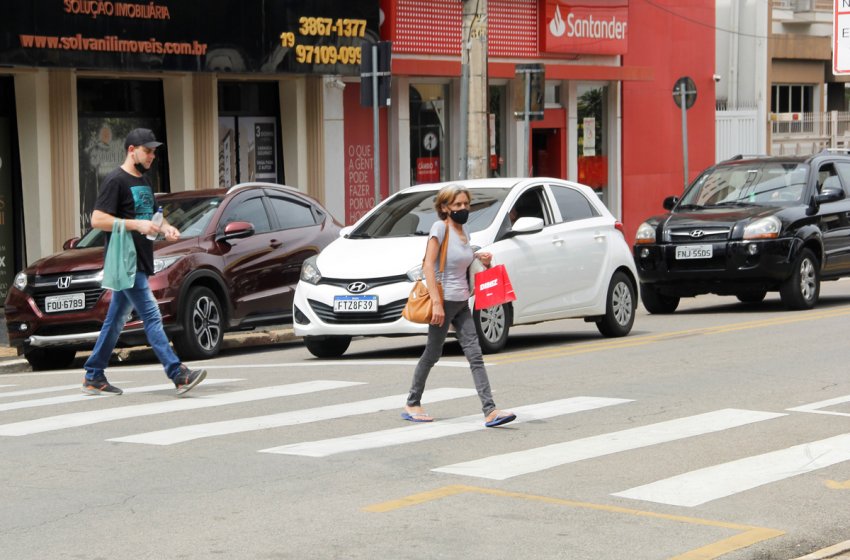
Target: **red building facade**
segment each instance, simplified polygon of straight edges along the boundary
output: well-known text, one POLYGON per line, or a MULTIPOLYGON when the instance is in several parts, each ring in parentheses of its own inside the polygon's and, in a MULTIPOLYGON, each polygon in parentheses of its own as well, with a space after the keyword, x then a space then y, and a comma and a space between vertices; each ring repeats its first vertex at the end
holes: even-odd
MULTIPOLYGON (((714 3, 704 0, 684 3, 670 0, 488 0, 488 67, 490 175, 516 176, 527 152, 531 176, 558 176, 593 186, 611 210, 623 220, 629 240, 643 218, 660 211, 664 196, 681 193, 684 183, 681 113, 671 94, 678 78, 689 75, 697 87, 697 100, 688 112, 688 180, 714 161, 714 3), (543 120, 533 121, 529 138, 513 113, 522 107, 522 86, 516 78, 516 64, 540 63, 545 69, 543 120)), ((382 0, 381 38, 393 42, 393 97, 389 113, 387 173, 391 190, 420 182, 457 178, 461 151, 456 140, 462 113, 460 105, 462 2, 455 0, 382 0)))

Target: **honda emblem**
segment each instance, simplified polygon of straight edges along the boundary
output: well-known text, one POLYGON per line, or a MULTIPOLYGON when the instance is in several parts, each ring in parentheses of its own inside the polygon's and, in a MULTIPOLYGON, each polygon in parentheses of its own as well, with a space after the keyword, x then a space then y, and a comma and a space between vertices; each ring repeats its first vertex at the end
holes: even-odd
POLYGON ((66 289, 70 287, 72 278, 71 276, 60 276, 56 282, 57 288, 62 289, 66 289))

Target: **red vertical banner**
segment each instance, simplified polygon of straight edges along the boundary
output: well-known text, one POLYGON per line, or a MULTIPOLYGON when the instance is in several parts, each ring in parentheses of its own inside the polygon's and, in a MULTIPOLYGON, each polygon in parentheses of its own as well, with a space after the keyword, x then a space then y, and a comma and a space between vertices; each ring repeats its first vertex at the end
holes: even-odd
MULTIPOLYGON (((374 206, 375 200, 374 183, 373 120, 372 108, 360 106, 360 84, 347 82, 344 92, 344 134, 345 202, 345 224, 349 225, 354 223, 374 206)), ((387 126, 387 108, 379 109, 381 189, 381 201, 388 197, 388 154, 386 134, 387 126)))

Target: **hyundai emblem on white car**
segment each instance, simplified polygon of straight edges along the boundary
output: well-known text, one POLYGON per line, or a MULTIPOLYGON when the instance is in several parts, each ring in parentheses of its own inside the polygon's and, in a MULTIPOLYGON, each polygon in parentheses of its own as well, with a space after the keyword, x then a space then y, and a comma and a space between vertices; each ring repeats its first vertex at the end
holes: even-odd
POLYGON ((351 283, 347 286, 347 290, 351 293, 360 293, 368 290, 369 286, 364 282, 360 281, 356 281, 351 283))

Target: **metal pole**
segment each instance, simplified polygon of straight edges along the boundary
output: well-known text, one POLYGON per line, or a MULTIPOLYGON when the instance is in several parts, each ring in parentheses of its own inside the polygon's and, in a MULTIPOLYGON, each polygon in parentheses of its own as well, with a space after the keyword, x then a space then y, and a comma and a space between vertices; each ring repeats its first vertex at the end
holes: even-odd
POLYGON ((524 86, 525 91, 524 96, 524 123, 523 144, 524 148, 522 165, 520 167, 521 172, 520 177, 530 177, 530 171, 529 167, 530 151, 530 103, 531 85, 530 72, 524 72, 524 86))
POLYGON ((469 95, 469 49, 468 40, 464 42, 464 47, 462 53, 462 72, 460 88, 460 106, 461 116, 460 120, 459 149, 461 154, 458 175, 459 180, 464 180, 468 178, 468 157, 469 95))
POLYGON ((683 153, 684 171, 684 187, 687 188, 688 184, 688 144, 687 123, 686 84, 681 82, 679 91, 680 95, 681 114, 682 124, 683 153))
POLYGON ((377 206, 381 200, 380 185, 380 148, 379 119, 378 84, 379 80, 378 75, 378 48, 377 44, 373 44, 371 48, 372 52, 372 87, 373 121, 373 167, 375 206, 377 206))

